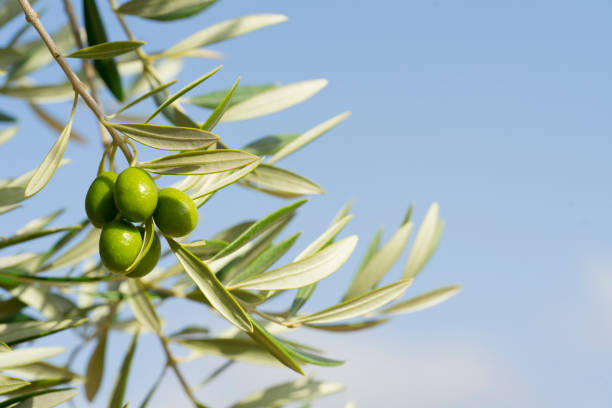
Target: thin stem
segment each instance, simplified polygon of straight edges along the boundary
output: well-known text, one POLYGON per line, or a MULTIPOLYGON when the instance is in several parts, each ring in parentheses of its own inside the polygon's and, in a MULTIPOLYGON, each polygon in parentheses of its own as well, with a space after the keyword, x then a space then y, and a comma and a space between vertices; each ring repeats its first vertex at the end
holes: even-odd
POLYGON ((161 335, 157 335, 161 343, 167 358, 167 365, 171 367, 175 373, 176 376, 189 399, 190 399, 197 408, 202 407, 202 405, 197 400, 192 390, 188 384, 180 371, 176 362, 169 348, 167 340, 161 335))
POLYGON ((18 0, 25 14, 26 20, 34 27, 52 55, 71 83, 74 89, 83 99, 96 116, 100 122, 104 124, 116 144, 120 147, 128 162, 132 162, 132 154, 124 142, 123 137, 111 126, 106 122, 104 113, 101 108, 87 91, 85 87, 74 72, 70 66, 65 60, 51 37, 42 24, 36 11, 32 8, 28 0, 18 0))
MULTIPOLYGON (((70 0, 63 0, 65 12, 68 17, 72 33, 76 43, 79 49, 85 48, 81 38, 79 25, 70 0)), ((93 68, 88 59, 82 59, 82 66, 86 80, 94 100, 100 107, 101 105, 97 89, 95 85, 95 78, 93 68)), ((98 122, 99 127, 102 140, 104 146, 110 145, 111 141, 102 123, 98 122)))

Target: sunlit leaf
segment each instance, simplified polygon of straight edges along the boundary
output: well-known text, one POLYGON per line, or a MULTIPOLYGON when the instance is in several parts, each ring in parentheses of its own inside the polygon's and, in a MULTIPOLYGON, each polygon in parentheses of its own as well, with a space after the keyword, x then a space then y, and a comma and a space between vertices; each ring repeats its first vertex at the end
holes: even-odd
POLYGON ((305 350, 285 341, 283 342, 284 346, 288 349, 292 356, 302 362, 315 365, 333 367, 342 365, 345 361, 328 358, 312 352, 305 350))
POLYGON ((66 56, 72 58, 97 59, 103 59, 112 58, 135 50, 145 44, 143 41, 117 41, 115 42, 106 42, 80 49, 66 56))
POLYGON ((326 331, 335 332, 349 332, 362 330, 371 328, 387 322, 391 319, 388 318, 383 318, 379 319, 375 319, 365 320, 357 322, 334 324, 305 324, 309 328, 326 331))
POLYGON ((349 319, 367 314, 381 307, 402 295, 407 288, 411 285, 412 280, 402 280, 368 292, 364 294, 312 314, 297 316, 291 323, 314 324, 329 323, 349 319))
POLYGON ((41 321, 21 322, 0 324, 0 339, 10 346, 50 335, 59 331, 78 326, 86 321, 86 319, 76 318, 74 319, 68 319, 52 321, 41 321))
POLYGON ((18 128, 17 126, 13 126, 0 130, 0 145, 4 144, 5 143, 9 140, 13 138, 17 133, 18 128))
POLYGON ((200 289, 211 304, 220 314, 237 327, 244 331, 251 332, 253 328, 248 315, 228 291, 223 286, 208 266, 183 247, 182 245, 170 238, 166 238, 168 243, 187 273, 200 289))
POLYGON ((98 246, 100 233, 100 229, 92 228, 82 241, 76 244, 63 254, 48 264, 43 266, 41 269, 46 270, 58 269, 65 266, 74 265, 80 262, 90 256, 94 255, 98 250, 98 246))
POLYGON ((46 216, 36 218, 30 221, 20 229, 16 231, 16 235, 25 235, 33 233, 39 231, 53 221, 64 212, 64 208, 59 210, 57 210, 46 216))
POLYGON ((461 289, 461 285, 455 285, 437 289, 401 302, 399 302, 379 311, 379 314, 393 315, 394 314, 404 314, 411 313, 429 308, 441 303, 456 295, 461 289))
POLYGON ((124 106, 119 110, 113 114, 108 116, 111 118, 115 117, 124 111, 135 105, 156 94, 166 89, 177 82, 177 80, 172 80, 156 87, 145 93, 129 103, 124 106))
POLYGON ((38 311, 47 318, 51 320, 63 320, 70 313, 74 313, 76 307, 72 301, 67 297, 53 292, 47 287, 39 287, 29 284, 22 284, 10 290, 11 294, 38 311))
POLYGON ((324 122, 305 132, 295 139, 283 147, 270 158, 267 164, 272 164, 301 148, 310 143, 317 138, 330 130, 346 119, 350 114, 350 112, 344 112, 324 122))
POLYGON ((86 371, 85 390, 87 400, 91 402, 97 393, 101 384, 104 369, 108 331, 107 329, 103 329, 98 338, 97 344, 89 360, 86 371))
POLYGON ((18 378, 11 377, 3 375, 0 375, 0 394, 4 394, 21 388, 31 383, 28 382, 28 381, 18 378))
POLYGON ((47 389, 32 392, 6 400, 0 403, 0 408, 8 407, 13 408, 53 408, 71 399, 78 394, 78 391, 70 389, 47 389))
MULTIPOLYGON (((262 85, 246 85, 238 87, 233 91, 231 99, 228 103, 228 106, 232 106, 260 93, 267 91, 274 88, 276 88, 280 85, 274 84, 266 84, 262 85)), ((202 95, 193 97, 185 98, 185 102, 204 108, 213 109, 219 106, 231 91, 231 90, 225 90, 217 91, 202 95)))
POLYGON ((162 55, 170 55, 179 53, 229 39, 238 36, 272 25, 286 21, 287 17, 275 14, 254 14, 225 21, 208 27, 182 40, 178 43, 166 50, 162 55))
POLYGON ((236 81, 232 87, 223 98, 219 104, 214 108, 214 110, 206 121, 201 127, 202 129, 207 130, 212 130, 220 120, 225 112, 229 107, 235 91, 240 81, 240 76, 236 81))
POLYGON ((318 92, 328 84, 327 80, 323 79, 315 79, 306 81, 298 82, 272 89, 249 98, 227 109, 220 122, 230 122, 244 120, 267 115, 278 112, 300 103, 308 99, 318 92))
POLYGON ((55 85, 31 85, 33 86, 26 85, 22 86, 0 87, 0 94, 1 94, 11 97, 24 99, 35 102, 49 103, 52 102, 61 102, 69 99, 74 96, 74 91, 72 86, 68 82, 55 85))
POLYGON ((281 168, 265 164, 261 164, 259 167, 245 178, 247 186, 252 187, 270 194, 286 198, 294 198, 306 195, 313 195, 324 194, 325 192, 319 185, 302 176, 281 168))
POLYGON ((209 177, 209 179, 202 183, 197 183, 190 189, 189 196, 194 200, 212 193, 233 183, 243 178, 257 168, 261 163, 262 159, 259 159, 246 166, 236 170, 204 176, 202 177, 209 177))
POLYGON ((254 364, 265 365, 282 365, 279 361, 265 349, 256 343, 249 339, 239 338, 213 338, 211 339, 187 340, 176 340, 177 343, 190 349, 197 355, 211 355, 254 364))
POLYGON ((433 203, 430 207, 418 231, 410 252, 404 271, 403 278, 408 279, 415 277, 431 256, 438 244, 442 234, 443 224, 439 217, 439 208, 437 203, 433 203))
POLYGON ((57 355, 63 353, 65 349, 62 347, 31 347, 27 348, 0 352, 0 371, 9 368, 22 366, 34 363, 57 355))
POLYGON ((241 149, 260 156, 267 156, 272 155, 281 150, 285 146, 300 136, 301 135, 292 133, 290 134, 282 134, 270 135, 253 141, 241 149))
POLYGON ((348 259, 352 253, 357 243, 357 236, 350 236, 334 244, 307 258, 250 278, 242 281, 232 286, 232 288, 239 288, 251 290, 280 290, 297 288, 311 284, 325 278, 339 269, 348 259))
POLYGON ((126 297, 129 305, 136 319, 146 328, 156 333, 161 333, 161 324, 154 307, 143 288, 137 279, 127 279, 121 283, 120 290, 126 297))
POLYGON ((253 332, 248 334, 254 341, 264 348, 280 362, 297 373, 305 375, 297 362, 293 358, 285 346, 274 336, 270 333, 258 322, 254 319, 252 319, 253 328, 253 332))
POLYGON ((123 403, 131 366, 138 338, 138 332, 133 337, 132 341, 120 368, 119 373, 113 388, 108 406, 108 408, 121 408, 123 403))
POLYGON ((222 172, 242 167, 250 164, 257 160, 259 157, 237 150, 207 150, 205 151, 196 151, 174 154, 138 164, 138 167, 153 173, 181 175, 198 174, 206 174, 222 172))
POLYGON ((218 0, 175 0, 171 1, 163 0, 130 0, 119 7, 117 11, 120 13, 150 19, 161 21, 169 21, 189 17, 201 12, 216 2, 218 0))
POLYGON ((343 389, 342 385, 337 383, 316 381, 310 378, 305 378, 296 381, 280 384, 257 392, 243 399, 237 403, 231 406, 231 408, 250 408, 273 407, 279 407, 296 402, 307 400, 308 401, 321 397, 339 392, 343 389))
POLYGON ((219 137, 207 131, 192 128, 163 126, 137 123, 123 123, 111 125, 116 129, 124 133, 133 140, 153 148, 163 150, 192 150, 205 148, 218 141, 219 137))

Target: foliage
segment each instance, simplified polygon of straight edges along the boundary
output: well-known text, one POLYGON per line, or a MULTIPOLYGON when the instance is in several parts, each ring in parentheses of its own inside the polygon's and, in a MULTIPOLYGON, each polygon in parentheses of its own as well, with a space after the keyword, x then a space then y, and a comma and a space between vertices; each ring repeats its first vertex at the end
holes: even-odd
MULTIPOLYGON (((0 310, 0 393, 7 397, 0 406, 54 407, 75 396, 81 381, 87 400, 95 399, 103 376, 115 376, 112 394, 104 398, 110 407, 124 407, 130 399, 129 374, 139 336, 157 336, 165 353, 166 366, 140 406, 145 407, 170 368, 195 406, 203 407, 182 375, 180 364, 170 346, 191 351, 186 361, 206 355, 221 356, 227 360, 203 385, 237 362, 280 365, 304 375, 304 365, 337 366, 344 362, 323 355, 323 351, 287 339, 288 332, 307 329, 337 332, 363 330, 389 321, 392 315, 415 312, 439 303, 459 292, 456 285, 401 300, 438 245, 443 227, 437 204, 432 204, 417 232, 400 280, 380 287, 380 283, 404 253, 413 230, 412 207, 392 237, 382 245, 380 231, 371 242, 355 275, 340 302, 313 313, 299 314, 321 281, 340 269, 356 249, 357 235, 337 238, 352 218, 349 204, 342 209, 317 239, 307 245, 290 263, 275 266, 297 242, 299 233, 282 240, 277 239, 309 196, 325 192, 317 183, 276 164, 286 156, 295 153, 348 118, 349 112, 339 114, 300 134, 281 134, 253 140, 241 149, 229 147, 214 130, 218 123, 245 120, 278 112, 308 99, 328 84, 323 78, 287 84, 239 84, 240 78, 225 90, 185 96, 221 69, 212 70, 171 95, 168 88, 175 83, 173 68, 183 57, 210 58, 217 55, 203 47, 286 21, 285 16, 269 14, 250 15, 214 24, 153 55, 145 52, 145 42, 135 39, 124 19, 126 15, 162 22, 186 18, 203 12, 217 0, 129 0, 120 5, 110 0, 114 15, 124 30, 125 41, 108 42, 106 24, 98 10, 103 0, 83 0, 84 27, 80 27, 69 0, 63 0, 68 25, 49 36, 28 0, 0 0, 0 28, 25 12, 28 22, 0 50, 0 70, 5 79, 0 94, 28 101, 41 120, 59 131, 57 140, 38 168, 12 179, 0 180, 0 214, 13 211, 47 185, 57 168, 70 162, 62 157, 69 141, 83 141, 71 128, 78 99, 84 101, 98 119, 104 147, 97 173, 116 168, 115 155, 119 149, 131 165, 158 175, 184 175, 174 186, 190 196, 200 208, 220 190, 234 184, 286 199, 299 199, 255 221, 235 223, 212 237, 165 238, 169 249, 161 253, 166 265, 139 279, 108 272, 97 257, 100 232, 85 221, 66 227, 48 227, 62 210, 32 220, 13 235, 0 240, 0 251, 50 235, 58 237, 48 250, 0 256, 0 285, 3 289, 0 310), (176 333, 165 331, 157 309, 170 299, 199 304, 235 328, 214 334, 200 325, 199 317, 176 333), (105 372, 107 338, 114 332, 134 333, 118 374, 105 372), (83 342, 68 354, 63 347, 39 346, 41 339, 63 330, 72 330, 83 342), (52 63, 54 58, 66 74, 66 82, 35 84, 27 77, 52 63), (122 119, 123 111, 152 98, 159 107, 141 123, 129 123, 122 119), (62 125, 45 110, 44 104, 73 100, 73 106, 67 125, 62 125), (89 342, 94 344, 85 374, 77 374, 72 367, 75 358, 89 342), (284 292, 296 289, 293 301, 280 310, 271 311, 267 303, 284 292), (203 124, 193 120, 182 107, 184 103, 211 110, 203 124), (137 143, 158 150, 159 158, 140 163, 137 158, 137 143), (114 114, 106 114, 100 97, 128 101, 114 114), (26 43, 21 37, 34 27, 42 39, 26 43), (57 355, 68 355, 63 365, 43 361, 57 355), (163 125, 148 123, 160 114, 166 118, 163 125)), ((295 402, 306 402, 341 390, 341 384, 305 378, 277 385, 238 400, 232 407, 276 407, 295 402)), ((0 121, 8 124, 0 130, 0 144, 17 134, 16 118, 9 112, 0 112, 0 121)), ((138 261, 151 243, 154 226, 149 218, 138 261)))

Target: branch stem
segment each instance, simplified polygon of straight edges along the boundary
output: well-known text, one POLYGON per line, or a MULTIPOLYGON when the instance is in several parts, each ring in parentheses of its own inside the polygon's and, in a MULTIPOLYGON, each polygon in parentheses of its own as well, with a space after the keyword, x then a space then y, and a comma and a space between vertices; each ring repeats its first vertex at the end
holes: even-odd
POLYGON ((36 11, 33 9, 28 0, 18 0, 25 14, 26 21, 34 27, 45 44, 53 57, 64 72, 74 89, 82 98, 87 105, 93 112, 97 118, 106 128, 109 132, 115 144, 117 144, 125 156, 128 162, 132 162, 133 158, 132 154, 126 145, 123 138, 106 120, 104 112, 100 106, 87 91, 85 87, 60 52, 54 41, 42 24, 36 11))
POLYGON ((185 379, 179 369, 177 363, 172 354, 169 348, 167 340, 161 335, 157 335, 161 343, 167 358, 167 365, 172 368, 176 376, 184 391, 188 397, 193 403, 196 408, 200 408, 204 406, 198 402, 191 388, 187 383, 185 379))

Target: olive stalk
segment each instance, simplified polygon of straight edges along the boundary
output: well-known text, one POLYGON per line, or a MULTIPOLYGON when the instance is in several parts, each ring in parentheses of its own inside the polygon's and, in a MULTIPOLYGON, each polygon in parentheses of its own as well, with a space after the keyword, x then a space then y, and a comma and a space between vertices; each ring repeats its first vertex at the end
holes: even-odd
POLYGON ((37 13, 32 7, 28 0, 18 0, 25 14, 26 21, 34 27, 45 44, 53 57, 64 72, 74 89, 82 98, 98 119, 106 128, 109 132, 115 144, 117 144, 122 151, 128 162, 132 162, 133 158, 132 154, 125 143, 122 137, 117 130, 107 124, 103 110, 100 106, 87 91, 84 85, 63 57, 57 46, 41 22, 37 13))

